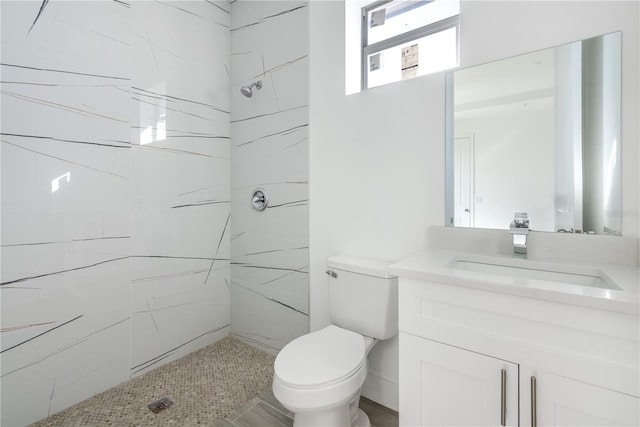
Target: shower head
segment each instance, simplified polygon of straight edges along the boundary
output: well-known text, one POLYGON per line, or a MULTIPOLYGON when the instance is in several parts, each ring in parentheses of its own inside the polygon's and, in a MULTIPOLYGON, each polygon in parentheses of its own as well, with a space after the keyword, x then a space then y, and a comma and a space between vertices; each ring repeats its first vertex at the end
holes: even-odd
POLYGON ((256 89, 260 90, 262 86, 262 82, 261 81, 257 81, 250 84, 251 85, 241 87, 240 92, 245 96, 250 98, 253 94, 253 87, 256 87, 256 89))

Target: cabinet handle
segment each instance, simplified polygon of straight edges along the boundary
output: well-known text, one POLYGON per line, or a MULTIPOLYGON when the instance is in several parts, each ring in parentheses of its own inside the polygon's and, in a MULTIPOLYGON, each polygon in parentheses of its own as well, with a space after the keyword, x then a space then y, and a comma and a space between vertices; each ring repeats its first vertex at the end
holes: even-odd
POLYGON ((536 378, 535 376, 531 376, 531 427, 537 427, 537 389, 536 378))
POLYGON ((501 426, 506 426, 506 381, 507 373, 506 369, 502 369, 501 372, 501 426))

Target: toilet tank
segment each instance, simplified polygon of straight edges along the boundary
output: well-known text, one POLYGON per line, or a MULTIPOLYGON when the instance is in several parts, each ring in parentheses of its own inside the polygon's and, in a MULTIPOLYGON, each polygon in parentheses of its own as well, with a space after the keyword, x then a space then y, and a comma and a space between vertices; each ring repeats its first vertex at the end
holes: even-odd
POLYGON ((384 340, 392 337, 398 333, 398 277, 387 274, 389 263, 348 256, 339 255, 328 258, 329 301, 331 320, 333 324, 369 337, 384 340))

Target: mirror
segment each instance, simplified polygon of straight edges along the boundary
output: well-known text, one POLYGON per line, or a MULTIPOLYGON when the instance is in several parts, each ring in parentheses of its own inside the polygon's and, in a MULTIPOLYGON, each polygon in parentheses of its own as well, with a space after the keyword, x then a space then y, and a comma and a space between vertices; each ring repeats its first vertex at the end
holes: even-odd
POLYGON ((555 232, 582 232, 617 235, 621 233, 620 111, 621 107, 621 33, 618 32, 447 73, 446 220, 448 226, 507 229, 516 212, 528 212, 531 230, 555 232))

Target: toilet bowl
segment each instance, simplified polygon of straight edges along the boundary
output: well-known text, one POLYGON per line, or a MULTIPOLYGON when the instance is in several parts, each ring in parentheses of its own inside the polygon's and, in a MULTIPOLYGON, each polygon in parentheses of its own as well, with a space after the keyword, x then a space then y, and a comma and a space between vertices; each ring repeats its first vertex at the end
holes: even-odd
POLYGON ((273 393, 282 405, 294 414, 294 427, 327 426, 336 427, 369 427, 370 423, 366 414, 359 408, 360 390, 366 378, 368 369, 367 356, 378 339, 387 339, 397 334, 397 278, 386 274, 388 264, 356 258, 340 256, 329 258, 329 290, 332 325, 297 338, 285 346, 276 357, 274 368, 273 393))
POLYGON ((295 414, 294 426, 369 426, 368 418, 357 406, 360 395, 360 389, 366 378, 367 372, 367 355, 376 340, 333 325, 298 338, 287 345, 277 356, 274 367, 273 392, 283 406, 295 414))

